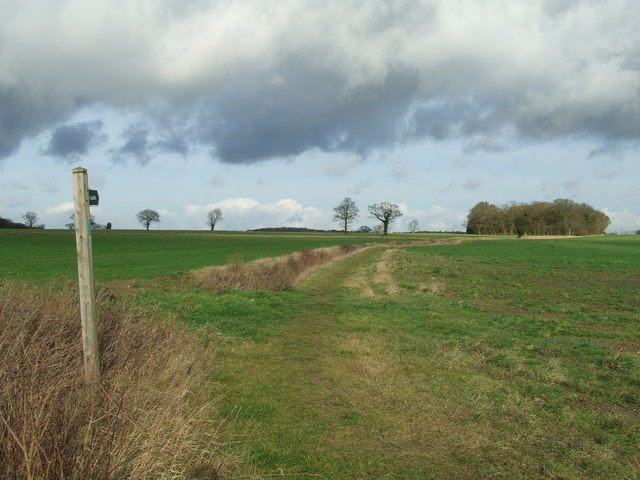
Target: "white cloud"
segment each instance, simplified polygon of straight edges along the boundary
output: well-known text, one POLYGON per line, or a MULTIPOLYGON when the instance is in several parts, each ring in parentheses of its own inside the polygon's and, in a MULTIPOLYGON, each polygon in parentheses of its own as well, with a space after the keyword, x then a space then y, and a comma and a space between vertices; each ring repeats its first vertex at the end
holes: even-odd
POLYGON ((172 213, 169 209, 165 208, 159 208, 161 209, 157 209, 157 211, 160 215, 161 220, 167 218, 171 219, 176 218, 176 214, 172 213))
POLYGON ((639 215, 628 210, 614 211, 604 207, 603 212, 610 218, 611 222, 610 226, 607 228, 607 232, 622 233, 631 233, 640 230, 640 215, 639 215))
POLYGON ((56 215, 68 212, 73 212, 74 208, 74 202, 65 202, 55 206, 46 208, 45 213, 47 215, 56 215))
POLYGON ((220 202, 203 205, 186 205, 184 210, 190 224, 197 225, 204 225, 207 213, 214 208, 220 208, 224 216, 221 228, 240 230, 271 227, 330 228, 330 217, 315 207, 305 207, 295 200, 291 199, 282 199, 272 203, 262 203, 254 199, 243 197, 226 199, 220 202))

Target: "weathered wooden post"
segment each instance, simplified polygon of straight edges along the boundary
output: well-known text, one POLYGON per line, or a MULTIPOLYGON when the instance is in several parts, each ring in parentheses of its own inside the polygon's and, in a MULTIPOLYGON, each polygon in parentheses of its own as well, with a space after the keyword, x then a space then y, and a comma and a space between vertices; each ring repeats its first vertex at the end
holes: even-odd
POLYGON ((96 315, 91 238, 92 230, 89 209, 88 175, 86 169, 81 167, 73 169, 73 183, 75 218, 75 226, 80 300, 85 377, 88 383, 93 383, 100 378, 100 364, 96 315))

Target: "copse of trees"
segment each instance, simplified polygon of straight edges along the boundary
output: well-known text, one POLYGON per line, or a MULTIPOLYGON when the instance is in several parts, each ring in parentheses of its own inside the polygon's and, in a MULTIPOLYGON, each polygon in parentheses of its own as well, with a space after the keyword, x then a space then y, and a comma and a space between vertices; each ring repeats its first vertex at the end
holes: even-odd
POLYGON ((584 203, 577 203, 572 200, 560 198, 552 202, 512 203, 499 207, 484 201, 478 203, 468 212, 466 229, 467 233, 493 235, 575 235, 579 236, 603 234, 610 223, 609 217, 605 214, 584 203))
POLYGON ((6 218, 0 217, 0 228, 14 229, 18 229, 18 228, 22 229, 27 228, 25 224, 12 221, 12 220, 6 218))

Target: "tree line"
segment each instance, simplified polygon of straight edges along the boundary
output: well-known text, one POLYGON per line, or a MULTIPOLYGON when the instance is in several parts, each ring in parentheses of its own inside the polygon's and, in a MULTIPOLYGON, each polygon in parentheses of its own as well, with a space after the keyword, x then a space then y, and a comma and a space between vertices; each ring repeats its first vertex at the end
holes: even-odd
MULTIPOLYGON (((371 218, 379 220, 380 224, 375 228, 371 228, 367 226, 360 227, 357 231, 366 233, 369 232, 377 232, 387 234, 391 226, 395 220, 403 215, 398 205, 390 202, 382 202, 367 206, 371 218)), ((334 208, 334 215, 333 219, 341 224, 342 229, 346 234, 359 215, 359 210, 354 200, 347 196, 339 205, 334 208)), ((136 215, 139 222, 148 230, 151 224, 160 222, 160 215, 156 210, 146 209, 140 212, 136 215)), ((216 223, 224 218, 224 214, 220 208, 216 208, 209 211, 207 215, 207 223, 212 231, 215 229, 216 223)), ((410 224, 410 228, 414 231, 419 227, 417 221, 413 220, 410 224)))
MULTIPOLYGON (((609 216, 584 203, 577 203, 572 200, 560 198, 550 202, 540 202, 522 203, 512 202, 500 207, 484 201, 477 203, 467 214, 466 232, 471 234, 494 235, 590 235, 603 234, 610 223, 609 216)), ((389 202, 373 203, 367 207, 369 217, 381 222, 374 227, 362 226, 355 231, 361 233, 377 232, 387 234, 395 220, 404 215, 397 204, 389 202)), ((339 223, 341 230, 345 233, 349 232, 353 224, 359 218, 359 209, 352 198, 346 197, 334 209, 333 220, 339 223)), ((44 225, 37 224, 39 217, 36 212, 26 212, 23 216, 24 223, 17 223, 0 217, 0 228, 44 228, 44 225)), ((145 209, 136 214, 137 220, 149 231, 151 223, 160 223, 160 213, 151 209, 145 209)), ((221 208, 214 208, 208 212, 206 222, 213 232, 218 222, 225 218, 221 208)), ((418 220, 412 220, 408 225, 409 231, 413 233, 419 230, 418 220)), ((91 220, 93 228, 111 228, 110 222, 106 226, 98 225, 92 215, 91 220)), ((74 228, 75 220, 73 214, 67 228, 74 228)))
POLYGON ((512 202, 501 207, 483 201, 476 204, 468 213, 466 228, 467 233, 489 235, 575 235, 579 236, 603 234, 610 223, 609 217, 605 214, 584 203, 578 203, 569 199, 560 198, 550 202, 540 202, 522 203, 512 202))

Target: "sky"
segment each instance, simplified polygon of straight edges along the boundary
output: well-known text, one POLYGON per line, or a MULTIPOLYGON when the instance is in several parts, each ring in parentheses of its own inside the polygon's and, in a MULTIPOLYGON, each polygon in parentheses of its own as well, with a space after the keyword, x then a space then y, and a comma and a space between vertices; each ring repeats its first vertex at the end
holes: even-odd
POLYGON ((220 207, 225 217, 216 228, 230 230, 288 226, 322 229, 342 228, 333 218, 333 208, 350 196, 361 213, 352 226, 374 225, 366 206, 385 201, 399 204, 403 214, 391 231, 406 231, 411 220, 417 220, 422 231, 463 231, 467 212, 481 200, 498 205, 569 198, 605 212, 612 220, 608 232, 630 232, 640 229, 640 2, 636 0, 183 0, 0 0, 0 216, 19 222, 26 211, 36 211, 46 228, 64 228, 72 215, 72 169, 81 166, 88 170, 90 188, 99 190, 100 205, 91 209, 97 222, 124 229, 141 228, 135 213, 148 208, 160 212, 159 229, 207 229, 207 211, 220 207))

